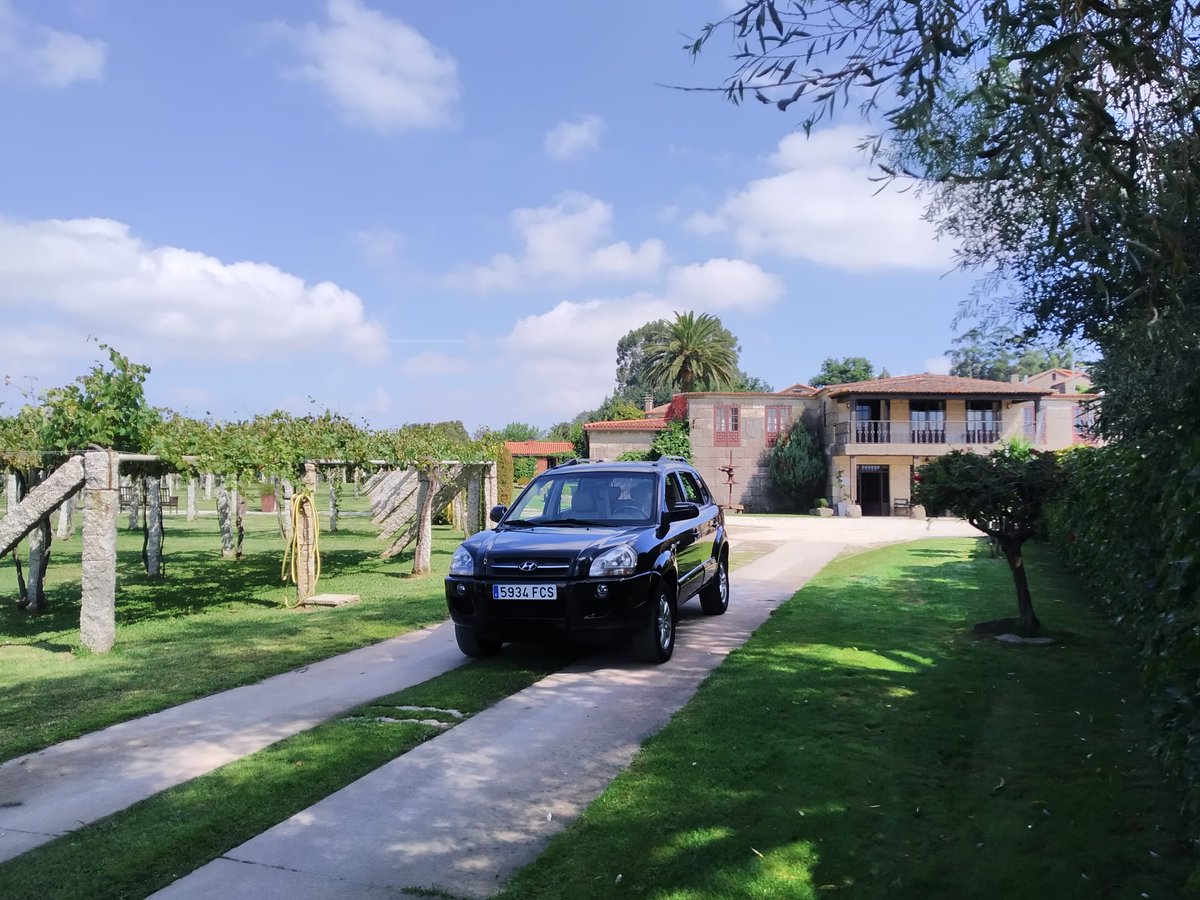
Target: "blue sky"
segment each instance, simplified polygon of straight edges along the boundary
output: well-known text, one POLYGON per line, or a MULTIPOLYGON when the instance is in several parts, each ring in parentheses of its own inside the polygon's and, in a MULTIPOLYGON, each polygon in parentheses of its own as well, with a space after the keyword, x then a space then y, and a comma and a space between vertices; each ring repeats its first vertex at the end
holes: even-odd
MULTIPOLYGON (((743 368, 778 388, 812 377, 825 356, 865 355, 894 374, 944 369, 958 303, 970 292, 971 278, 952 273, 952 251, 921 218, 916 196, 877 188, 853 144, 873 129, 851 111, 808 139, 794 132, 803 113, 729 104, 720 95, 672 91, 661 84, 716 85, 731 67, 724 45, 713 44, 698 63, 681 50, 686 35, 727 11, 726 0, 522 0, 474 4, 355 0, 246 0, 191 4, 143 0, 0 0, 0 94, 7 135, 0 152, 0 373, 34 391, 68 381, 100 357, 92 336, 151 366, 149 399, 196 416, 235 418, 282 407, 296 412, 328 407, 382 427, 443 418, 496 427, 515 420, 547 425, 596 406, 612 388, 616 340, 627 330, 676 310, 712 311, 741 339, 743 368)), ((21 397, 11 386, 0 393, 7 412, 21 397)))

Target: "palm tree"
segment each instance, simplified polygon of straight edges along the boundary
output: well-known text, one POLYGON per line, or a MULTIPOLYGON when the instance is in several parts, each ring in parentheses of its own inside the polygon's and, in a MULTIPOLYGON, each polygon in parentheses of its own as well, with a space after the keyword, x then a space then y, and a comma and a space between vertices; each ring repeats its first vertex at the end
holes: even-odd
POLYGON ((646 348, 646 376, 650 382, 666 383, 684 393, 691 392, 698 386, 718 386, 732 383, 738 376, 738 353, 735 339, 715 316, 706 313, 698 316, 690 312, 675 314, 675 320, 668 325, 660 338, 646 348))

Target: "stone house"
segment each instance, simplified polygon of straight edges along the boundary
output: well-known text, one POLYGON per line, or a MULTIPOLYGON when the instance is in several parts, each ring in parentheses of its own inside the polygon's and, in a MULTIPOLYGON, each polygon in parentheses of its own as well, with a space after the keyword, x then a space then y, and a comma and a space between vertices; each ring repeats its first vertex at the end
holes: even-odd
POLYGON ((829 479, 824 492, 833 505, 858 503, 864 515, 908 514, 913 471, 929 459, 953 449, 988 451, 1004 440, 1023 436, 1040 449, 1058 449, 1091 440, 1087 425, 1095 394, 1061 392, 1052 386, 1067 379, 1000 382, 940 375, 921 374, 816 388, 801 383, 773 393, 700 392, 676 396, 665 414, 627 422, 599 422, 586 425, 592 458, 615 458, 627 450, 648 450, 655 434, 672 420, 686 418, 689 424, 693 461, 718 499, 731 508, 764 511, 779 507, 769 476, 769 451, 798 418, 805 422, 822 443, 828 464, 829 479))

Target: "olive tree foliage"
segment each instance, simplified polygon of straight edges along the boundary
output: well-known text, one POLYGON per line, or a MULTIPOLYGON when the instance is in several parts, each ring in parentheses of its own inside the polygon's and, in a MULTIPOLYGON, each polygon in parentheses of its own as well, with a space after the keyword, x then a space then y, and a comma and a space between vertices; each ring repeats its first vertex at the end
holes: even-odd
POLYGON ((807 509, 823 490, 827 473, 826 461, 820 442, 802 420, 797 419, 786 434, 780 436, 770 453, 769 464, 772 481, 776 488, 790 500, 796 509, 807 509))
POLYGON ((1033 607, 1023 560, 1022 547, 1040 525, 1046 506, 1054 496, 1061 481, 1061 473, 1054 453, 1034 451, 1024 444, 1012 441, 986 455, 954 450, 919 467, 912 500, 932 512, 947 511, 965 520, 994 540, 1007 561, 1012 573, 1017 597, 1019 631, 1024 634, 1035 634, 1041 626, 1033 607))
POLYGON ((1200 142, 1197 138, 1200 101, 1200 14, 1195 4, 1166 0, 1084 0, 1071 4, 1002 0, 748 0, 737 12, 704 27, 686 49, 697 54, 720 34, 731 38, 735 68, 720 91, 737 103, 749 95, 783 110, 806 102, 805 131, 852 103, 877 126, 862 146, 880 162, 883 177, 911 177, 928 190, 931 216, 960 243, 963 263, 988 267, 1019 290, 1018 308, 1035 327, 1102 343, 1111 330, 1156 322, 1187 304, 1182 285, 1197 250, 1190 227, 1200 195, 1200 142))

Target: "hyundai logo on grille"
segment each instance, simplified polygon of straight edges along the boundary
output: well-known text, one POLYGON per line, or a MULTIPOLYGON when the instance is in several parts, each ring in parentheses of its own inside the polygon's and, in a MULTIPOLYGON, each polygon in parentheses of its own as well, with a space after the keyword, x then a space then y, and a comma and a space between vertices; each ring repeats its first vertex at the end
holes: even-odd
POLYGON ((530 572, 535 571, 538 567, 538 563, 535 561, 526 561, 520 564, 520 570, 524 572, 530 572))

